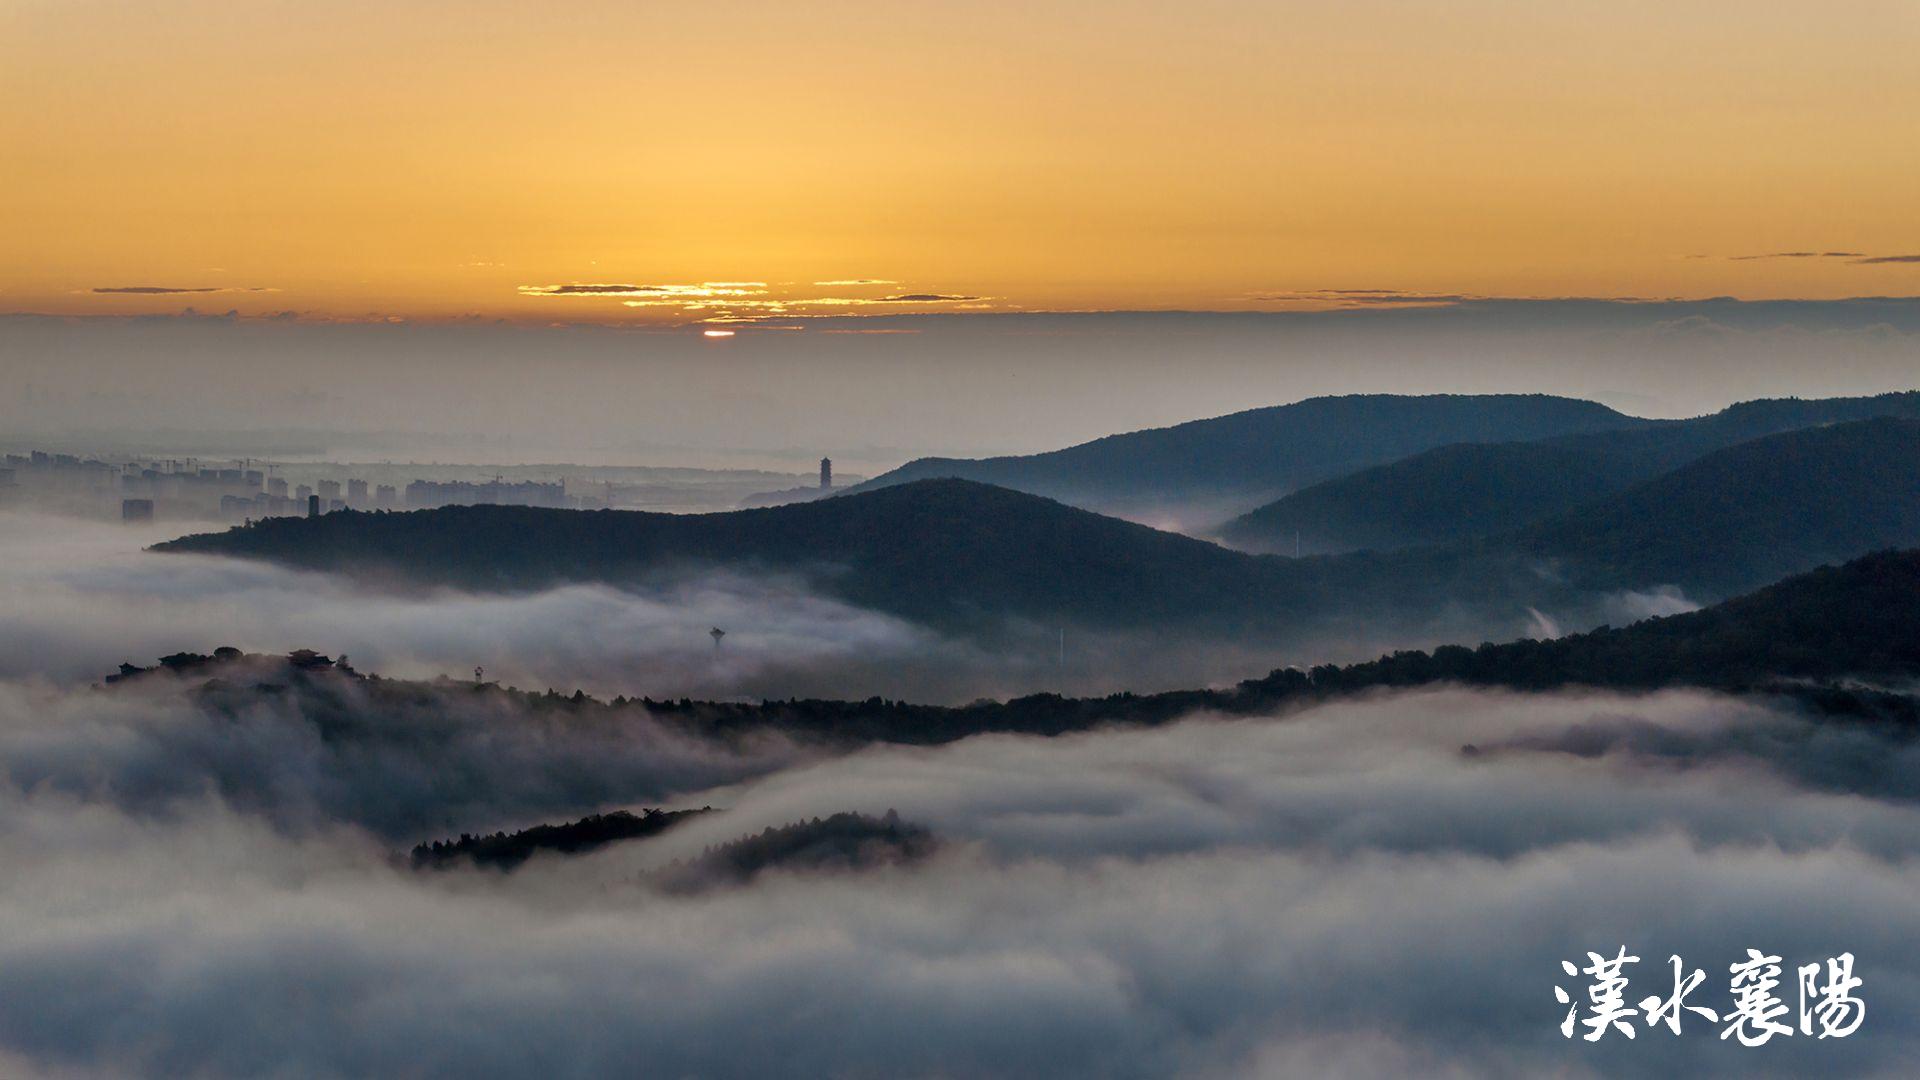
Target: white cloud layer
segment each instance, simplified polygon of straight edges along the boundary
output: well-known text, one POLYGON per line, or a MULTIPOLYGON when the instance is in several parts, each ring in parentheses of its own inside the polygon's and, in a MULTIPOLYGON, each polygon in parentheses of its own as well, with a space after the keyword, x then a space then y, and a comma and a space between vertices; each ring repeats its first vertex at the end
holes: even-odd
MULTIPOLYGON (((1044 740, 993 736, 933 749, 877 748, 667 800, 729 807, 654 839, 567 860, 540 856, 516 873, 411 874, 361 824, 376 792, 328 803, 298 785, 268 786, 252 806, 186 787, 159 801, 104 772, 94 786, 26 781, 21 765, 75 745, 108 762, 114 733, 136 743, 159 710, 183 727, 208 721, 159 695, 134 706, 86 691, 21 705, 17 688, 6 700, 0 836, 0 1050, 34 1069, 178 1075, 1229 1076, 1260 1075, 1898 1075, 1920 1047, 1911 1018, 1920 1004, 1920 809, 1905 792, 1848 793, 1860 731, 1828 737, 1794 714, 1705 694, 1537 697, 1439 691, 1327 705, 1286 720, 1208 721, 1044 740), (1561 1039, 1552 991, 1561 958, 1626 945, 1644 958, 1635 989, 1650 992, 1670 951, 1709 971, 1706 1003, 1725 1008, 1725 966, 1753 945, 1800 963, 1852 950, 1871 1011, 1860 1033, 1842 1043, 1794 1037, 1754 1051, 1719 1041, 1711 1024, 1592 1044, 1561 1039), (687 900, 655 894, 635 882, 643 869, 761 827, 836 810, 891 807, 950 841, 930 862, 854 875, 771 874, 742 889, 687 900), (282 827, 286 802, 318 808, 305 829, 282 827), (1594 737, 1639 731, 1639 743, 1594 737)), ((577 734, 557 727, 523 744, 521 767, 578 758, 577 734)), ((202 767, 189 755, 168 764, 175 777, 202 767)))

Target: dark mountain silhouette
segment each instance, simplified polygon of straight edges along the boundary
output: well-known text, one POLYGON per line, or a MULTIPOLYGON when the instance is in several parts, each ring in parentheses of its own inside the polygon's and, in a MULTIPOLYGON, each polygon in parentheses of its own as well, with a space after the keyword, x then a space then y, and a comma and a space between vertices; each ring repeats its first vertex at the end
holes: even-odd
POLYGON ((805 575, 817 588, 856 604, 986 640, 1019 627, 1062 627, 1269 647, 1341 640, 1392 644, 1506 633, 1534 606, 1577 628, 1607 619, 1606 594, 1675 584, 1697 600, 1721 599, 1790 574, 1878 549, 1920 544, 1920 421, 1884 419, 1791 432, 1719 451, 1674 472, 1525 530, 1457 546, 1298 559, 1249 555, 999 488, 960 480, 926 481, 802 505, 692 516, 491 506, 455 507, 398 514, 342 513, 267 521, 160 545, 161 550, 269 558, 296 566, 483 590, 533 589, 570 581, 636 586, 660 575, 706 568, 805 575))
POLYGON ((1782 399, 1745 402, 1708 416, 1678 421, 1656 421, 1621 429, 1538 440, 1449 445, 1312 485, 1226 523, 1217 533, 1223 541, 1242 550, 1314 554, 1448 543, 1515 530, 1652 478, 1716 450, 1774 433, 1880 416, 1920 417, 1920 392, 1817 400, 1782 399))
POLYGON ((1565 434, 1636 427, 1648 423, 1592 402, 1544 395, 1355 395, 1317 398, 1155 429, 1118 434, 1048 453, 980 459, 920 458, 851 490, 864 491, 932 478, 963 478, 1058 499, 1069 504, 1123 516, 1172 515, 1219 520, 1305 485, 1447 444, 1535 439, 1565 434))
POLYGON ((1069 507, 1044 498, 963 480, 933 480, 805 504, 700 515, 565 510, 485 505, 402 513, 339 512, 312 518, 272 518, 223 533, 191 536, 157 546, 159 550, 267 558, 295 566, 478 589, 532 589, 570 582, 641 583, 659 575, 711 568, 803 574, 845 600, 941 626, 979 629, 1012 618, 1126 628, 1203 621, 1225 628, 1243 627, 1266 606, 1290 600, 1295 575, 1277 560, 1255 558, 1210 543, 1069 507))
POLYGON ((1513 539, 1519 550, 1560 560, 1579 578, 1605 583, 1671 582, 1721 597, 1825 563, 1841 561, 1875 549, 1920 544, 1920 419, 1881 418, 1777 434, 1717 451, 1675 471, 1531 527, 1513 539))

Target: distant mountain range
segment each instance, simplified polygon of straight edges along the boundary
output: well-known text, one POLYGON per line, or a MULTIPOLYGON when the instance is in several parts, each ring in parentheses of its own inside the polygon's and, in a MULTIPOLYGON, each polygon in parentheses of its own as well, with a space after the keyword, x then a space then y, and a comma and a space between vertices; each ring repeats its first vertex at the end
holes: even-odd
POLYGON ((858 492, 929 479, 961 478, 1049 497, 1075 506, 1139 520, 1171 517, 1191 525, 1220 521, 1303 486, 1448 444, 1540 439, 1553 436, 1640 427, 1650 423, 1589 401, 1537 395, 1360 395, 1316 398, 1155 429, 1118 434, 1052 452, 982 459, 922 458, 849 489, 858 492))
POLYGON ((1244 551, 1313 554, 1449 543, 1516 530, 1637 484, 1719 449, 1767 435, 1826 424, 1884 416, 1920 417, 1920 393, 1910 392, 1856 398, 1746 402, 1708 416, 1679 421, 1653 421, 1618 429, 1544 439, 1448 445, 1312 485, 1235 519, 1215 531, 1221 540, 1244 551))
POLYGON ((632 586, 678 573, 715 569, 800 575, 846 601, 967 635, 989 637, 1019 624, 1282 645, 1330 639, 1420 641, 1495 632, 1531 607, 1557 611, 1572 626, 1608 618, 1599 600, 1612 593, 1672 584, 1702 602, 1749 590, 1789 574, 1885 548, 1920 545, 1920 420, 1879 419, 1790 432, 1726 448, 1669 473, 1520 530, 1449 546, 1298 559, 1251 555, 964 479, 929 480, 795 506, 699 515, 472 506, 403 513, 335 513, 309 519, 284 518, 161 544, 158 549, 269 559, 289 565, 476 590, 526 590, 577 581, 632 586))

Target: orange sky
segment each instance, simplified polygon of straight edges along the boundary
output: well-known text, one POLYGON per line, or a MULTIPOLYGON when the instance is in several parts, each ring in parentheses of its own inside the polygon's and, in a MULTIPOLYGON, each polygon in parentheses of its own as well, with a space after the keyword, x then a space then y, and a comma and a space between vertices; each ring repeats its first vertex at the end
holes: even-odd
POLYGON ((1337 289, 1484 295, 1823 297, 1920 294, 1920 261, 1862 262, 1920 251, 1920 6, 1909 1, 1804 3, 1267 2, 874 4, 363 2, 0 0, 0 310, 94 313, 235 309, 337 318, 485 316, 620 321, 948 310, 1131 308, 1245 309, 1327 304, 1337 289), (1826 257, 1733 259, 1794 251, 1852 253, 1826 257), (632 285, 583 294, 557 285, 632 285))

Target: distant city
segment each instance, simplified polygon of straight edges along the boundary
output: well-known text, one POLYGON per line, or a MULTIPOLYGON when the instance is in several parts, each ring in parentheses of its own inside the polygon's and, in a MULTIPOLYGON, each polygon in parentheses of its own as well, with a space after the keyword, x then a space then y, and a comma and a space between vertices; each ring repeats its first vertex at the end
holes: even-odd
POLYGON ((687 512, 773 505, 820 497, 834 489, 831 460, 821 459, 818 483, 769 490, 775 484, 792 484, 802 476, 753 470, 714 470, 581 466, 571 475, 525 476, 530 470, 549 474, 566 466, 504 466, 489 476, 485 467, 275 462, 246 459, 212 462, 197 459, 103 458, 36 450, 7 454, 0 470, 0 506, 127 521, 184 520, 237 522, 272 517, 317 515, 345 510, 394 511, 484 504, 576 509, 640 509, 687 512), (404 470, 441 474, 402 480, 404 470))

